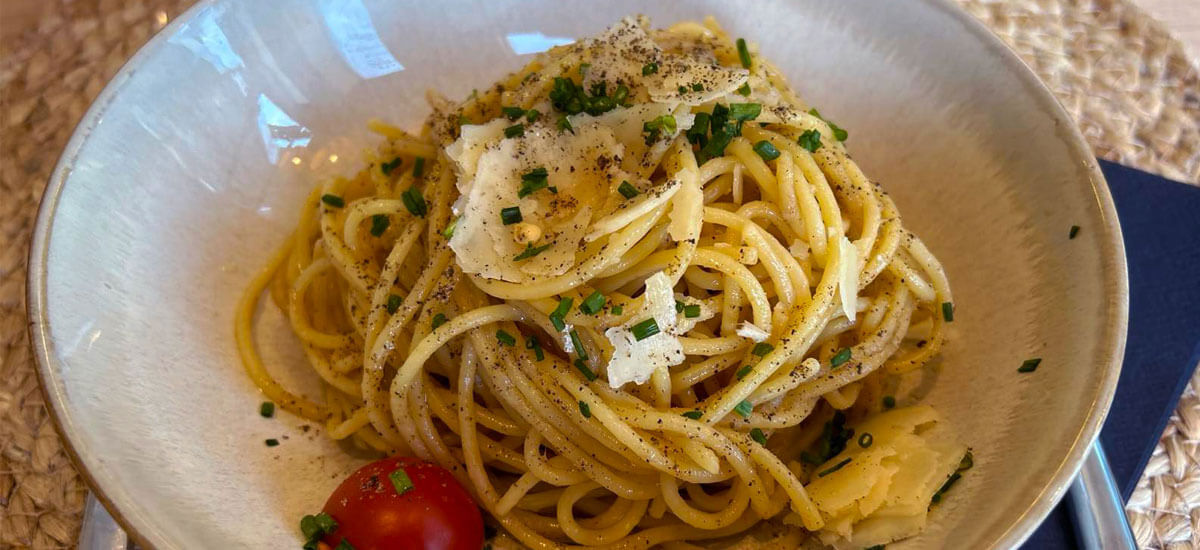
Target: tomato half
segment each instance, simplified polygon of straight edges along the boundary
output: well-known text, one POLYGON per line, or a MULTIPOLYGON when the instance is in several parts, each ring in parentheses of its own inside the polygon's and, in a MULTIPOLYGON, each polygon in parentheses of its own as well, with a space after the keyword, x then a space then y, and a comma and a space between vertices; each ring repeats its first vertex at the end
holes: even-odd
POLYGON ((481 550, 484 537, 483 524, 479 509, 468 493, 447 470, 434 464, 410 457, 392 457, 371 463, 359 469, 340 484, 325 504, 322 510, 337 522, 339 528, 324 537, 323 542, 334 548, 344 539, 357 550, 481 550))

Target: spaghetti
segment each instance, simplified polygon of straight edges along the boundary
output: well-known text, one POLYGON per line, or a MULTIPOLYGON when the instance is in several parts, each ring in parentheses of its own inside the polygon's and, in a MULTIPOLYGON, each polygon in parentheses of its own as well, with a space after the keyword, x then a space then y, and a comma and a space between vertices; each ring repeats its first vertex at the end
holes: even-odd
MULTIPOLYGON (((843 145, 847 134, 796 97, 775 68, 709 20, 650 31, 645 21, 628 17, 601 36, 550 50, 488 90, 456 104, 431 94, 433 113, 418 136, 372 121, 384 139, 357 176, 328 180, 308 196, 295 229, 245 291, 236 316, 236 335, 247 373, 269 398, 296 415, 324 423, 329 436, 383 453, 412 454, 446 466, 504 530, 500 538, 536 548, 576 545, 640 548, 767 533, 787 542, 817 531, 830 544, 875 544, 913 533, 911 524, 870 535, 871 512, 833 502, 856 497, 847 471, 863 465, 855 480, 903 474, 907 458, 937 446, 919 438, 937 418, 930 408, 913 408, 907 417, 880 415, 890 377, 916 369, 939 352, 953 299, 942 268, 924 244, 902 225, 895 203, 852 162, 843 145), (293 394, 272 377, 253 346, 254 313, 264 293, 286 313, 313 369, 325 383, 321 403, 293 394), (892 423, 849 443, 844 424, 888 417, 892 423)), ((926 504, 966 449, 943 444, 918 485, 926 504)), ((866 483, 862 495, 888 492, 866 483)))

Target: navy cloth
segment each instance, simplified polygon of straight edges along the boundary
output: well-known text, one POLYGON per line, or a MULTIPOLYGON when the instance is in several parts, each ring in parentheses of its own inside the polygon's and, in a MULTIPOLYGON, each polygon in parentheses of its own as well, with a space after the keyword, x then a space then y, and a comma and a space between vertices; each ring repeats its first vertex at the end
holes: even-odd
MULTIPOLYGON (((1115 203, 1123 235, 1128 266, 1130 301, 1128 332, 1124 361, 1114 400, 1100 437, 1122 495, 1128 500, 1200 356, 1200 189, 1116 164, 1100 161, 1115 203)), ((1027 549, 1078 549, 1068 509, 1061 502, 1023 547, 1027 549)))

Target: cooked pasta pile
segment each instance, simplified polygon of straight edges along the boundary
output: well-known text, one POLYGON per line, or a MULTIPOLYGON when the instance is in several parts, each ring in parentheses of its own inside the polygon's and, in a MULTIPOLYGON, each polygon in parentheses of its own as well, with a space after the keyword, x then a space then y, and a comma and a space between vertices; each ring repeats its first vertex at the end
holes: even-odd
POLYGON ((448 467, 501 528, 500 539, 540 549, 575 544, 635 548, 750 536, 788 546, 815 533, 828 545, 861 548, 910 535, 923 528, 931 498, 956 471, 965 452, 928 406, 890 410, 893 376, 921 367, 939 352, 953 309, 950 288, 936 257, 902 223, 894 202, 845 153, 846 133, 796 97, 775 68, 709 20, 652 31, 644 19, 626 18, 601 35, 542 53, 523 69, 459 104, 430 94, 433 111, 419 135, 371 121, 383 140, 358 175, 325 181, 307 197, 295 229, 246 291, 237 316, 237 336, 247 371, 266 395, 291 413, 324 423, 329 436, 384 453, 413 454, 448 467), (325 390, 320 403, 291 393, 268 372, 253 346, 253 316, 263 294, 285 312, 325 390))

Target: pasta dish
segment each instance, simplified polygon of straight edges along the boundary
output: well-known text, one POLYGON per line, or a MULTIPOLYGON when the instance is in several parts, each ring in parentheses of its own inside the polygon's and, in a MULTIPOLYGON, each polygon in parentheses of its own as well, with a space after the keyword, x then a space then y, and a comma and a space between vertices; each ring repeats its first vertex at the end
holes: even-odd
MULTIPOLYGON (((431 113, 417 133, 374 121, 368 127, 382 137, 357 174, 323 181, 308 195, 292 232, 247 289, 237 312, 236 333, 246 370, 272 405, 322 424, 329 437, 377 454, 412 457, 444 469, 482 511, 494 547, 688 548, 724 544, 868 548, 916 534, 972 458, 935 410, 894 396, 898 377, 923 366, 938 353, 954 311, 951 291, 939 261, 905 226, 892 199, 860 170, 845 149, 849 134, 795 94, 778 70, 742 39, 731 38, 711 19, 653 30, 646 19, 629 16, 597 36, 539 53, 526 67, 457 103, 430 92, 431 113), (270 300, 285 313, 325 391, 311 399, 284 388, 254 349, 254 321, 260 300, 270 300)), ((327 503, 326 514, 306 517, 301 529, 310 547, 367 548, 327 503)), ((422 484, 410 466, 369 477, 400 496, 422 484)))

